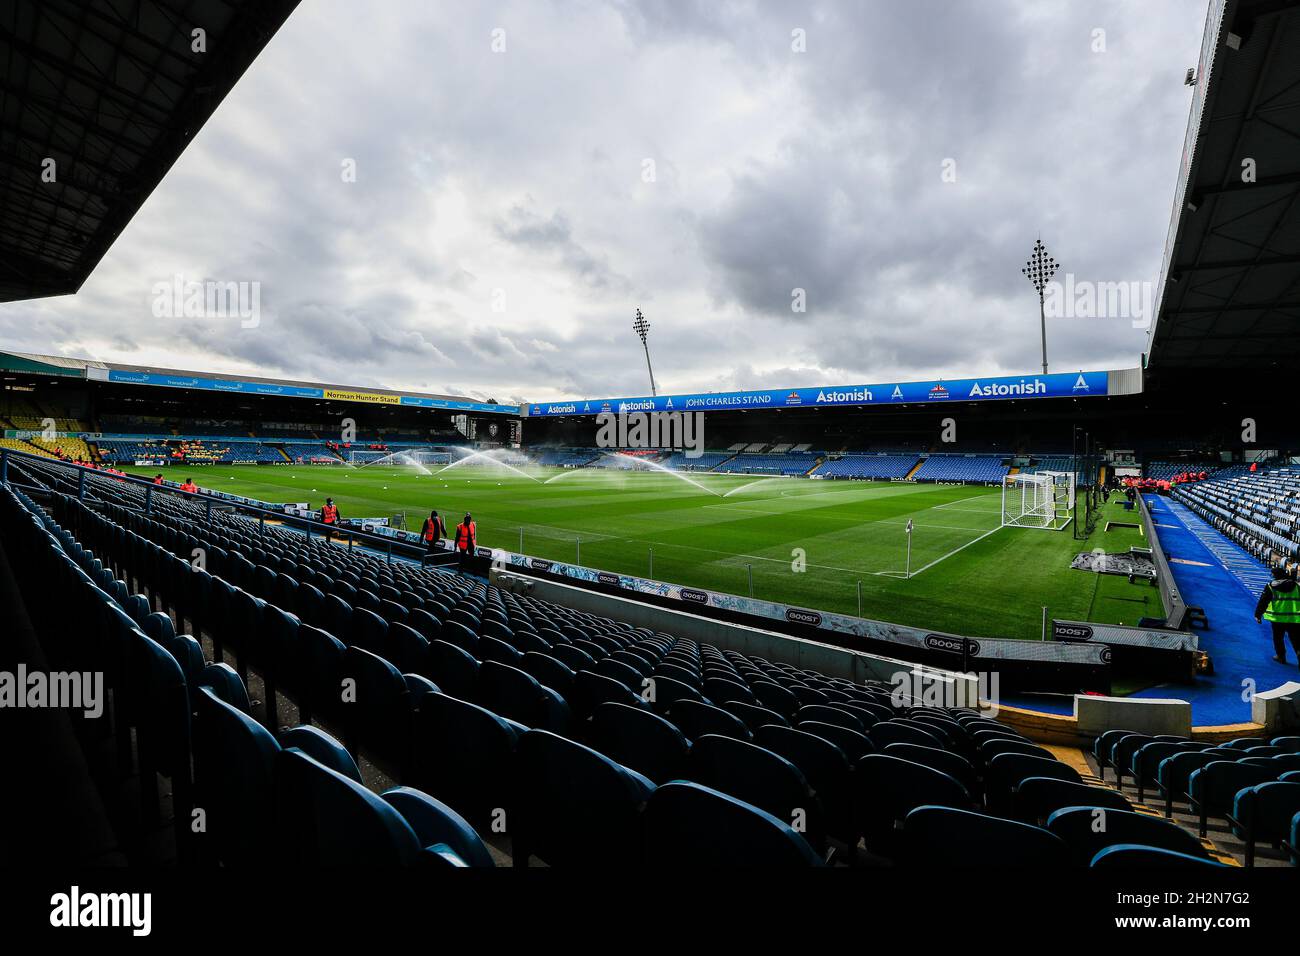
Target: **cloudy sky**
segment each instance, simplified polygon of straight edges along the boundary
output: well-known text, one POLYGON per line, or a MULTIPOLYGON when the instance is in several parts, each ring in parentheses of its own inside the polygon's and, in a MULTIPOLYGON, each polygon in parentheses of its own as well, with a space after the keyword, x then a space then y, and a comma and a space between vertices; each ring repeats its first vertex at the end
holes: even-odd
MULTIPOLYGON (((1038 233, 1079 282, 1156 281, 1191 98, 1182 76, 1197 61, 1205 0, 1018 0, 467 0, 463 2, 307 0, 265 50, 75 296, 0 306, 2 346, 132 363, 537 401, 647 393, 644 359, 630 323, 644 309, 661 392, 840 384, 1036 371, 1039 361, 1037 302, 1020 270, 1038 233), (156 283, 183 279, 260 283, 260 324, 244 329, 237 320, 159 321, 151 307, 156 283)), ((1050 320, 1049 356, 1057 369, 1134 367, 1147 339, 1128 317, 1050 320)))

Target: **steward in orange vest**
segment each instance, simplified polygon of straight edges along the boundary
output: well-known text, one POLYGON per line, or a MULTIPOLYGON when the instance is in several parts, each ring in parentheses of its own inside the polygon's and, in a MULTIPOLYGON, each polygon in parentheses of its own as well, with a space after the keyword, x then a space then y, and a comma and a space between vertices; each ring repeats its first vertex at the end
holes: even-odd
POLYGON ((470 513, 466 513, 462 522, 457 527, 455 533, 455 549, 462 552, 472 552, 476 546, 476 526, 470 513))
POLYGON ((435 551, 438 543, 445 534, 445 528, 442 520, 436 510, 431 512, 429 517, 424 521, 421 534, 428 552, 435 551))

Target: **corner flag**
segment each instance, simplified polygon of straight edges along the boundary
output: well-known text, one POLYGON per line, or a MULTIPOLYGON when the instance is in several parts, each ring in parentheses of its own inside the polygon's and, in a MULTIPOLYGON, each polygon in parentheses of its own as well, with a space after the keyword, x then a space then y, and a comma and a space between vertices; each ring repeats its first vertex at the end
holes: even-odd
POLYGON ((906 533, 910 535, 913 533, 913 520, 909 519, 906 526, 906 533))

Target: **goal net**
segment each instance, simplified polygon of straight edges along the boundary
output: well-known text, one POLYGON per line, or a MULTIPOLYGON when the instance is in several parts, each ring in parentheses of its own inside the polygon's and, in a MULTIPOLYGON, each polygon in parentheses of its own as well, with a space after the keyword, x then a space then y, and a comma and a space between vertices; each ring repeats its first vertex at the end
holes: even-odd
POLYGON ((1055 472, 1040 472, 1035 474, 1023 474, 1007 475, 1002 484, 1002 526, 1062 530, 1073 520, 1075 493, 1075 476, 1069 473, 1055 472))
POLYGON ((366 465, 375 464, 405 466, 447 465, 452 461, 450 452, 425 449, 404 449, 393 452, 388 452, 373 450, 350 450, 347 454, 349 463, 356 465, 366 465))

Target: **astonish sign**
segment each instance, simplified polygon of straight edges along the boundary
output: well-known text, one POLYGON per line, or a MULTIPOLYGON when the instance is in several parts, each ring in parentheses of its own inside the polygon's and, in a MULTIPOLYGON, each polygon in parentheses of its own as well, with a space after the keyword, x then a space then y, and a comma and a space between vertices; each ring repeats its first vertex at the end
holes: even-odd
POLYGON ((602 410, 635 410, 647 412, 680 411, 720 411, 792 408, 809 408, 895 404, 1081 397, 1099 397, 1108 395, 1109 372, 1057 372, 1045 375, 1008 376, 916 382, 735 392, 647 396, 531 404, 526 415, 533 417, 595 414, 602 410))

